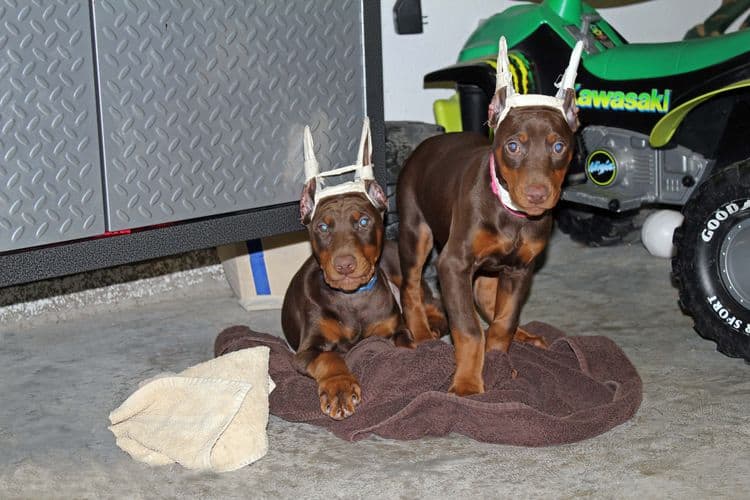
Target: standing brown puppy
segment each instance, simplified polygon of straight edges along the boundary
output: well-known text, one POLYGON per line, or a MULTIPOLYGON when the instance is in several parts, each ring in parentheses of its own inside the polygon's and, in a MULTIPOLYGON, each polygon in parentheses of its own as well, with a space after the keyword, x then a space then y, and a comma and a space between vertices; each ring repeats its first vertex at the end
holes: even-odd
POLYGON ((426 258, 434 244, 440 251, 437 268, 445 308, 456 353, 456 367, 450 391, 462 396, 484 392, 482 374, 485 350, 498 349, 507 352, 513 339, 545 347, 544 340, 518 329, 520 306, 531 282, 534 260, 546 246, 552 227, 551 209, 556 205, 573 151, 577 121, 573 85, 581 47, 576 48, 557 97, 514 94, 508 66, 505 40, 501 39, 498 61, 498 85, 489 109, 489 124, 494 130, 494 141, 475 133, 448 134, 427 139, 410 156, 399 178, 397 200, 400 219, 399 252, 403 277, 401 297, 407 325, 417 343, 435 337, 428 324, 421 285, 421 273, 426 258), (485 337, 476 311, 490 324, 485 337))

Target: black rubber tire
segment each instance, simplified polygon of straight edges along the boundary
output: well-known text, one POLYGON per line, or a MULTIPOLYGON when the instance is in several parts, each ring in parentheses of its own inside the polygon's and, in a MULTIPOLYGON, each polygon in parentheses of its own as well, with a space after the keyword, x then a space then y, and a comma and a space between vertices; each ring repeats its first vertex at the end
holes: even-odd
MULTIPOLYGON (((730 274, 732 266, 723 265, 736 250, 738 241, 747 243, 748 233, 743 231, 750 222, 750 160, 745 160, 721 169, 710 176, 699 186, 682 209, 685 218, 682 225, 675 230, 673 241, 677 252, 672 261, 672 278, 679 291, 679 303, 683 311, 694 319, 694 328, 700 336, 717 342, 717 350, 728 356, 750 360, 750 300, 745 300, 747 284, 743 281, 739 290, 726 285, 733 279, 723 279, 721 274, 730 274), (731 243, 735 246, 727 247, 731 243)), ((735 261, 744 259, 744 253, 735 254, 735 261)))
MULTIPOLYGON (((432 136, 444 133, 444 128, 438 125, 411 121, 392 121, 386 123, 386 142, 385 146, 387 179, 386 192, 388 203, 388 209, 385 219, 385 233, 387 239, 398 240, 399 220, 396 203, 396 186, 399 174, 407 158, 422 141, 432 136)), ((435 297, 439 297, 439 288, 437 279, 436 260, 436 253, 434 248, 425 264, 423 271, 423 278, 430 288, 435 297)))
POLYGON ((588 210, 572 204, 562 203, 556 208, 556 222, 559 229, 574 241, 593 247, 611 246, 626 243, 633 243, 640 240, 640 231, 646 214, 641 211, 634 211, 622 213, 616 213, 590 208, 588 210))
POLYGON ((387 121, 386 126, 386 138, 385 149, 387 178, 386 191, 388 202, 388 211, 386 217, 386 235, 388 239, 396 240, 398 236, 398 216, 396 204, 396 185, 399 173, 408 157, 418 144, 427 138, 445 132, 441 126, 422 122, 404 121, 387 121))

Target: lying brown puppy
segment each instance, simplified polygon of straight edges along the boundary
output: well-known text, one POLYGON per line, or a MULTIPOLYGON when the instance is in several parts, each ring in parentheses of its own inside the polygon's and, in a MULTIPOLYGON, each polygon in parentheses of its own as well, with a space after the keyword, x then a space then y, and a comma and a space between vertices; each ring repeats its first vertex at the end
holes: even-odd
MULTIPOLYGON (((309 173, 300 203, 301 219, 308 227, 313 254, 294 276, 286 293, 282 309, 282 327, 289 344, 297 352, 294 359, 297 370, 317 380, 321 410, 335 420, 351 416, 362 399, 359 383, 347 367, 341 355, 361 340, 370 336, 392 337, 397 346, 413 346, 412 338, 404 323, 394 291, 389 282, 400 282, 398 267, 398 250, 393 242, 384 242, 383 216, 386 205, 385 193, 371 175, 369 127, 366 121, 358 163, 354 167, 355 181, 326 188, 319 186, 325 182, 315 169, 309 173)), ((440 313, 431 313, 433 323, 446 322, 440 313)), ((308 158, 312 155, 312 144, 309 138, 308 158)))

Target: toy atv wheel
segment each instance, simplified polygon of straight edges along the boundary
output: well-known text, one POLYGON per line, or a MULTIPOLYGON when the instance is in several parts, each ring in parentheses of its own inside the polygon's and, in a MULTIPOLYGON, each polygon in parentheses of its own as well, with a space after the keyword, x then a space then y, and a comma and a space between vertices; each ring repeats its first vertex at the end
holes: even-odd
POLYGON ((556 212, 556 222, 559 229, 574 241, 593 247, 610 246, 625 243, 633 243, 639 241, 640 231, 644 217, 639 212, 615 213, 590 209, 579 209, 567 203, 561 203, 556 212))
POLYGON ((673 240, 676 248, 676 255, 672 261, 673 278, 679 289, 679 302, 684 312, 693 317, 695 330, 703 337, 716 341, 718 350, 728 356, 750 360, 750 160, 744 160, 717 171, 700 185, 683 208, 684 222, 675 232, 673 240))

